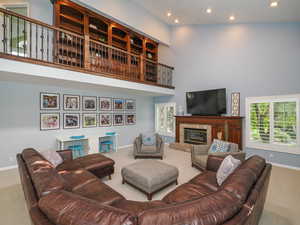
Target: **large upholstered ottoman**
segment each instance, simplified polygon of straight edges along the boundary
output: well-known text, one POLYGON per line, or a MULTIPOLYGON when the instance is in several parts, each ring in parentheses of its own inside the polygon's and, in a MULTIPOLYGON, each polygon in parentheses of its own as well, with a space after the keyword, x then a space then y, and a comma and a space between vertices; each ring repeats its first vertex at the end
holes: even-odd
POLYGON ((144 160, 137 162, 124 167, 121 172, 123 180, 122 183, 127 183, 133 186, 148 195, 148 200, 151 200, 154 193, 157 192, 171 184, 174 183, 178 184, 177 179, 179 174, 178 169, 174 166, 155 160, 144 160))

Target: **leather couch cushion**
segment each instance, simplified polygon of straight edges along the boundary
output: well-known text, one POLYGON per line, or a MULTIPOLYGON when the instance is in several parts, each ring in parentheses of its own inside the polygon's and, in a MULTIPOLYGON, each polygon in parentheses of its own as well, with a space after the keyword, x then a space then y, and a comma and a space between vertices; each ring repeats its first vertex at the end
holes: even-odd
POLYGON ((225 180, 221 187, 221 188, 232 193, 244 203, 248 196, 251 189, 256 182, 258 178, 265 166, 265 160, 262 158, 258 156, 253 156, 247 160, 238 168, 225 180))
POLYGON ((136 221, 135 217, 129 212, 119 209, 105 205, 99 204, 94 201, 74 194, 66 191, 58 191, 45 196, 39 200, 39 207, 43 212, 54 224, 65 225, 84 225, 91 224, 112 225, 110 224, 119 225, 135 225, 136 221))
POLYGON ((121 200, 125 199, 123 196, 111 188, 107 185, 103 183, 98 179, 92 181, 76 186, 78 187, 72 189, 72 192, 85 197, 91 199, 95 200, 102 204, 110 205, 121 200))
POLYGON ((73 190, 83 186, 98 179, 97 177, 88 171, 83 169, 77 169, 79 170, 65 171, 60 171, 59 174, 61 175, 65 182, 66 189, 70 191, 74 191, 73 190))
POLYGON ((219 187, 217 183, 216 176, 216 172, 214 172, 206 170, 206 171, 203 172, 190 180, 189 183, 195 184, 197 185, 201 185, 206 187, 214 191, 217 191, 219 187))
POLYGON ((41 197, 54 191, 60 190, 64 188, 64 182, 63 180, 57 172, 52 164, 43 157, 40 153, 33 149, 25 149, 22 153, 22 157, 25 162, 36 190, 39 197, 41 197))
POLYGON ((146 210, 163 206, 167 206, 167 204, 162 201, 156 201, 142 202, 127 200, 121 200, 123 201, 119 201, 112 205, 114 206, 114 207, 128 211, 133 212, 131 213, 137 214, 141 212, 146 210))
POLYGON ((161 224, 165 225, 184 224, 191 224, 198 225, 202 224, 209 225, 217 225, 222 224, 236 214, 240 209, 242 205, 235 196, 231 193, 227 192, 222 189, 214 194, 208 195, 196 200, 191 201, 187 201, 183 203, 175 204, 171 204, 167 206, 160 207, 151 209, 144 211, 138 215, 138 220, 140 225, 161 224))
POLYGON ((69 170, 85 169, 89 170, 98 169, 103 167, 110 166, 114 165, 114 161, 111 159, 101 154, 99 154, 95 153, 97 154, 92 154, 77 158, 71 161, 68 161, 64 162, 57 167, 56 169, 60 171, 64 170, 71 171, 69 170))
POLYGON ((190 183, 185 183, 178 187, 174 190, 165 196, 162 200, 163 201, 166 203, 170 204, 171 203, 178 203, 186 201, 200 198, 209 194, 213 193, 214 191, 206 187, 201 185, 197 185, 190 183))

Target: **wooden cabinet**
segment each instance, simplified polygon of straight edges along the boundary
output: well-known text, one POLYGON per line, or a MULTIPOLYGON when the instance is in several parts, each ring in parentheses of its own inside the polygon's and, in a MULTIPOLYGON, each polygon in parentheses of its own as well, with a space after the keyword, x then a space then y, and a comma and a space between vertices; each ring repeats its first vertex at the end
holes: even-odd
POLYGON ((221 132, 222 134, 222 139, 231 142, 236 143, 238 144, 240 149, 242 149, 242 127, 243 117, 211 116, 176 116, 176 142, 179 142, 180 132, 180 124, 193 124, 210 125, 211 127, 211 135, 212 139, 218 138, 218 133, 221 132))
MULTIPOLYGON (((122 69, 117 68, 116 71, 121 71, 124 66, 125 64, 129 66, 131 74, 144 73, 144 77, 140 79, 151 82, 157 82, 158 43, 137 33, 122 25, 73 2, 69 0, 53 0, 54 8, 54 24, 58 27, 80 35, 84 38, 84 46, 88 46, 90 41, 92 41, 119 49, 128 54, 126 56, 119 52, 116 55, 115 51, 108 50, 104 47, 100 47, 95 54, 95 47, 98 43, 93 43, 91 47, 85 47, 82 51, 83 56, 79 56, 75 59, 69 57, 67 63, 78 60, 84 60, 79 64, 85 67, 91 66, 92 63, 85 63, 92 56, 95 58, 105 55, 110 60, 117 60, 116 65, 122 69)), ((62 59, 64 56, 57 52, 57 58, 62 59)), ((62 45, 62 48, 69 49, 68 45, 62 45)), ((63 63, 65 61, 59 60, 63 63)), ((92 68, 96 67, 92 65, 92 68)))

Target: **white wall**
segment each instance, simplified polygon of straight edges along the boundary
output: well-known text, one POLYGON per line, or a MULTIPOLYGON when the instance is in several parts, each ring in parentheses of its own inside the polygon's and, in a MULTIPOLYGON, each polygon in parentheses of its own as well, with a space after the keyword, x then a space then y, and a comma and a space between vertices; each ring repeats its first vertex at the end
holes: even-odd
MULTIPOLYGON (((57 149, 56 137, 63 135, 76 135, 94 133, 105 131, 116 131, 120 134, 119 139, 119 145, 122 146, 132 144, 135 137, 141 132, 154 131, 154 125, 153 120, 154 114, 153 97, 147 97, 131 94, 124 92, 116 92, 115 89, 94 89, 82 87, 83 88, 76 88, 69 86, 52 86, 36 83, 37 84, 19 83, 8 81, 0 81, 0 133, 1 147, 0 168, 14 165, 16 164, 15 157, 17 153, 21 152, 24 148, 31 147, 41 150, 46 149, 57 149), (49 92, 60 93, 62 102, 62 94, 73 94, 91 96, 102 96, 128 98, 136 99, 137 109, 136 113, 137 117, 136 125, 128 126, 104 128, 86 128, 66 130, 48 131, 40 131, 39 118, 40 114, 39 103, 39 98, 40 92, 49 92)), ((92 152, 97 151, 97 143, 90 146, 92 152)), ((61 128, 62 126, 62 116, 63 110, 61 110, 61 128)))
POLYGON ((28 3, 29 5, 29 17, 30 17, 51 25, 53 24, 53 8, 51 3, 50 0, 0 0, 0 6, 4 4, 9 4, 7 5, 18 3, 28 3))
MULTIPOLYGON (((300 93, 300 78, 299 74, 300 68, 300 23, 284 23, 282 24, 245 24, 223 25, 204 25, 178 26, 173 29, 172 34, 171 49, 162 48, 161 54, 166 56, 171 65, 175 65, 174 79, 175 93, 175 97, 161 97, 156 99, 157 102, 175 101, 179 105, 186 107, 185 97, 185 93, 189 91, 193 91, 220 88, 227 88, 228 96, 228 108, 227 112, 230 113, 230 92, 241 92, 241 115, 245 116, 245 98, 252 96, 264 96, 300 93)), ((252 149, 246 149, 249 155, 258 154, 273 162, 300 167, 300 157, 299 155, 252 149)))
POLYGON ((92 0, 75 0, 75 1, 83 4, 86 6, 91 7, 115 19, 122 24, 126 25, 155 39, 165 44, 170 45, 170 27, 162 21, 148 12, 148 11, 129 0, 96 0, 98 1, 92 0))

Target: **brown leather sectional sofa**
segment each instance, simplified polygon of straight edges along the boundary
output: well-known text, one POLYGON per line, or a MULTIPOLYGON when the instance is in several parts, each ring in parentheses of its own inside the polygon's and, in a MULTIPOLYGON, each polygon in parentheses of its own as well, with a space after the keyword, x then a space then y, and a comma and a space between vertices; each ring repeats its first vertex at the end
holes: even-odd
POLYGON ((209 156, 207 164, 207 170, 198 175, 186 183, 181 185, 159 201, 139 202, 128 200, 105 184, 96 176, 86 168, 71 165, 77 161, 70 158, 70 152, 66 151, 61 155, 67 155, 63 164, 69 166, 61 166, 55 168, 36 151, 32 149, 27 149, 17 156, 21 180, 30 216, 34 225, 132 225, 221 225, 257 225, 263 209, 268 187, 271 169, 271 165, 266 163, 264 159, 254 156, 246 160, 220 187, 216 181, 216 172, 224 158, 216 156, 209 156))

